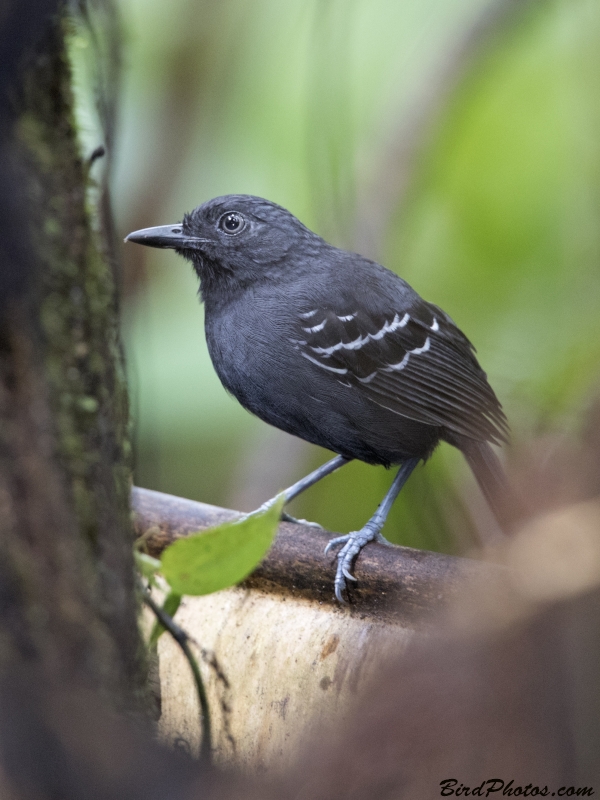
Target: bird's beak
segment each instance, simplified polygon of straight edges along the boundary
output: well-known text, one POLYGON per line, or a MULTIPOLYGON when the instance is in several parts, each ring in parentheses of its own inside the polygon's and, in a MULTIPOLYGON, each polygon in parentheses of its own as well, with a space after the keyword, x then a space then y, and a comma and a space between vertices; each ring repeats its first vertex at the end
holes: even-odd
POLYGON ((183 233, 181 224, 175 224, 171 225, 159 226, 139 230, 132 232, 125 238, 125 242, 130 241, 148 246, 160 248, 181 249, 188 248, 192 249, 203 243, 209 242, 209 240, 187 235, 183 233))

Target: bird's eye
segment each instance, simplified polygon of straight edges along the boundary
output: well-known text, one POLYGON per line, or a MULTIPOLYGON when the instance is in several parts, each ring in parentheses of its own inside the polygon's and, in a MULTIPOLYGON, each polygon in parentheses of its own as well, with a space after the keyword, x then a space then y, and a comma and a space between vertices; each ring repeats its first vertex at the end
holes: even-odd
POLYGON ((243 230, 245 223, 244 217, 240 214, 236 212, 228 212, 221 217, 219 221, 219 226, 221 230, 228 234, 236 234, 243 230))

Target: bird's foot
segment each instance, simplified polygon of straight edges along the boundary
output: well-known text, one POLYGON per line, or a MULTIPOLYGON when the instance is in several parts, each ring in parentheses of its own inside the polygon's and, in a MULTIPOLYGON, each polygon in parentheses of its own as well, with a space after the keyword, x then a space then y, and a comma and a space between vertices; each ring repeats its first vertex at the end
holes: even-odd
POLYGON ((344 591, 348 591, 347 581, 357 582, 357 578, 350 572, 355 559, 365 545, 372 541, 389 544, 379 532, 368 525, 359 530, 330 540, 325 549, 325 555, 334 547, 339 544, 343 545, 337 554, 337 566, 334 584, 335 596, 342 605, 347 603, 343 595, 344 591))
POLYGON ((322 526, 315 522, 309 521, 302 519, 298 519, 290 515, 286 512, 282 512, 281 517, 281 521, 304 525, 312 527, 323 530, 322 526))

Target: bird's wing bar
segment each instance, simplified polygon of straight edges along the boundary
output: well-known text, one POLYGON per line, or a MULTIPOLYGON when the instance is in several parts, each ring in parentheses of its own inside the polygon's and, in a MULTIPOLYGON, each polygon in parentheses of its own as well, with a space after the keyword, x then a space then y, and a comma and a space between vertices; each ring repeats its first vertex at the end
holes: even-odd
POLYGON ((308 309, 299 316, 298 337, 293 343, 304 357, 339 381, 356 389, 373 402, 403 416, 431 425, 445 427, 460 434, 484 441, 499 442, 507 440, 507 423, 500 405, 474 355, 472 345, 446 314, 434 306, 421 301, 405 311, 390 310, 387 314, 368 312, 362 309, 308 309))

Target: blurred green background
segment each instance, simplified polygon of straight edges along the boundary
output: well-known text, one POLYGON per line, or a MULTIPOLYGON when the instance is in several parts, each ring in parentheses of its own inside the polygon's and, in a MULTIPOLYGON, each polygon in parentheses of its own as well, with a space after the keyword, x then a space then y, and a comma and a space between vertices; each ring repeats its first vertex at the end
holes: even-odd
MULTIPOLYGON (((117 0, 126 43, 112 180, 118 232, 179 221, 184 213, 216 194, 255 193, 282 204, 328 240, 375 258, 407 279, 427 299, 442 306, 476 344, 480 360, 505 408, 517 443, 546 431, 576 432, 598 384, 600 355, 600 4, 594 0, 496 2, 485 0, 309 0, 117 0)), ((213 503, 249 510, 330 456, 252 419, 222 388, 211 367, 203 335, 203 313, 191 267, 173 253, 124 246, 124 329, 135 429, 136 481, 139 485, 213 503)), ((457 553, 468 548, 482 503, 460 455, 443 444, 425 468, 419 468, 398 500, 384 532, 394 542, 457 553)), ((353 463, 297 500, 293 512, 340 532, 360 527, 372 513, 393 476, 384 470, 353 463)))

